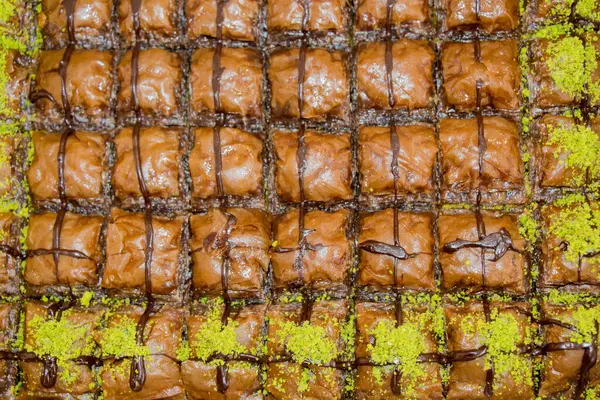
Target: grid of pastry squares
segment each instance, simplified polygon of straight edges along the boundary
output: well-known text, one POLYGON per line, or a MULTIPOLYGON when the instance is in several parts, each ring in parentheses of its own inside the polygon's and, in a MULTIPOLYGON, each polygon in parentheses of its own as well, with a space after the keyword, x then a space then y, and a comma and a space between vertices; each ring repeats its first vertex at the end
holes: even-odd
POLYGON ((597 253, 573 254, 557 225, 597 219, 598 207, 586 189, 594 178, 561 161, 556 151, 569 152, 550 137, 586 122, 590 131, 599 133, 590 96, 559 89, 543 56, 553 40, 524 34, 553 14, 544 4, 528 3, 524 27, 516 1, 442 3, 365 1, 352 5, 337 1, 142 1, 139 17, 143 46, 136 56, 132 2, 81 0, 74 3, 74 38, 69 38, 64 2, 42 1, 37 21, 42 30, 42 50, 34 63, 20 58, 17 49, 8 51, 10 99, 25 99, 30 92, 39 94, 31 107, 25 101, 10 104, 11 112, 35 112, 31 135, 3 135, 3 194, 21 201, 25 196, 19 182, 26 176, 34 209, 30 218, 3 213, 1 288, 7 299, 2 303, 4 390, 35 396, 69 395, 111 398, 444 398, 523 398, 592 395, 597 382, 595 359, 597 253), (137 163, 151 199, 154 243, 150 265, 151 291, 157 305, 144 325, 147 241, 146 208, 137 163), (129 370, 139 356, 144 360, 145 383, 134 391, 129 370), (54 364, 60 373, 53 385, 43 381, 54 364), (132 95, 132 64, 137 63, 137 94, 132 95), (74 124, 65 127, 64 96, 74 124), (139 134, 139 163, 134 157, 134 137, 139 134), (60 66, 72 44, 64 78, 60 66), (34 149, 30 161, 22 161, 26 146, 34 149), (69 210, 60 219, 62 196, 69 210), (67 345, 57 349, 47 341, 67 345))

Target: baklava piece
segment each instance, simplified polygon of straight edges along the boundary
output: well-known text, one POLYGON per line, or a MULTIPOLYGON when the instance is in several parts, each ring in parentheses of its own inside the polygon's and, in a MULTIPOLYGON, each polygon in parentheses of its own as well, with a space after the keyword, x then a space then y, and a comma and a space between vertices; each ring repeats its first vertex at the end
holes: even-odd
MULTIPOLYGON (((14 350, 18 342, 19 323, 20 317, 19 309, 20 307, 16 304, 5 302, 0 303, 0 351, 10 351, 14 350)), ((3 358, 0 362, 0 395, 10 398, 10 391, 17 380, 18 371, 16 362, 3 358)))
POLYGON ((26 242, 26 247, 28 251, 24 273, 24 280, 31 285, 40 286, 66 285, 71 287, 79 285, 94 286, 98 283, 99 266, 102 253, 100 246, 100 235, 103 223, 103 217, 96 215, 80 215, 69 212, 65 214, 63 219, 57 221, 57 214, 49 212, 31 215, 26 242), (61 229, 55 229, 55 225, 58 221, 61 229))
POLYGON ((600 204, 596 201, 589 201, 582 195, 571 195, 546 206, 542 207, 541 219, 542 245, 542 266, 540 280, 542 285, 548 286, 583 285, 587 283, 594 285, 600 283, 600 272, 598 268, 600 261, 600 233, 598 226, 600 219, 600 204))
POLYGON ((19 272, 20 267, 19 256, 20 245, 19 240, 21 233, 21 228, 22 224, 17 216, 9 212, 0 213, 0 293, 7 295, 10 294, 16 294, 19 290, 18 285, 20 281, 19 272))
MULTIPOLYGON (((260 196, 263 184, 262 174, 263 166, 262 158, 263 150, 263 141, 255 134, 238 129, 222 127, 218 129, 219 147, 221 162, 220 174, 222 185, 222 195, 246 197, 260 196)), ((198 128, 193 130, 193 145, 189 158, 189 165, 192 184, 192 195, 197 198, 210 198, 219 196, 215 150, 215 128, 198 128)))
MULTIPOLYGON (((182 115, 183 101, 183 83, 182 58, 180 54, 162 49, 153 48, 145 50, 140 50, 137 62, 137 94, 141 115, 153 118, 164 118, 175 121, 182 115)), ((132 57, 132 51, 130 50, 125 53, 118 66, 118 77, 120 85, 117 110, 121 119, 134 114, 134 101, 132 97, 131 77, 132 57)))
POLYGON ((501 31, 514 31, 519 25, 519 2, 515 0, 489 0, 485 1, 475 0, 443 0, 443 12, 445 13, 444 24, 445 30, 470 30, 475 27, 480 28, 489 33, 495 33, 501 31))
POLYGON ((597 37, 592 35, 585 36, 565 36, 550 40, 543 39, 535 42, 531 45, 531 83, 533 100, 535 105, 541 108, 550 108, 558 106, 576 106, 583 97, 588 97, 587 101, 593 105, 598 105, 600 98, 600 68, 597 64, 600 59, 600 44, 597 37), (572 61, 569 63, 565 63, 566 58, 572 61))
POLYGON ((215 48, 199 48, 192 55, 190 82, 191 88, 190 99, 192 112, 196 114, 208 114, 221 113, 234 114, 239 116, 260 119, 262 115, 262 92, 263 88, 262 81, 262 62, 261 55, 257 50, 246 48, 222 48, 218 59, 219 65, 218 87, 213 87, 215 80, 215 71, 213 71, 215 48), (215 100, 221 103, 216 105, 215 100), (217 105, 221 106, 217 110, 217 105))
MULTIPOLYGON (((594 362, 590 363, 591 356, 597 349, 596 339, 598 332, 597 317, 598 305, 566 301, 566 303, 555 304, 551 302, 542 303, 541 312, 542 320, 546 322, 542 327, 543 346, 552 349, 546 353, 541 366, 539 396, 543 398, 552 398, 567 397, 571 394, 575 393, 580 383, 587 384, 587 389, 582 397, 593 398, 590 394, 590 388, 600 385, 600 365, 594 362), (585 372, 586 367, 590 370, 585 372)), ((561 296, 557 294, 559 301, 561 296)), ((580 389, 586 389, 585 385, 580 389)))
POLYGON ((303 27, 303 17, 306 13, 308 17, 305 29, 311 32, 327 33, 325 32, 342 33, 346 30, 349 18, 347 6, 345 1, 341 0, 268 0, 267 19, 267 27, 270 33, 293 31, 301 31, 303 27), (305 5, 308 5, 308 10, 303 9, 305 5))
POLYGON ((588 153, 591 144, 600 140, 600 119, 595 119, 590 127, 577 123, 570 117, 549 115, 547 114, 537 121, 537 130, 538 138, 536 151, 537 155, 536 166, 539 183, 542 188, 555 187, 553 188, 567 187, 572 188, 584 186, 591 181, 598 180, 600 173, 600 166, 588 153), (583 146, 582 143, 589 143, 583 146))
POLYGON ((406 126, 380 127, 361 127, 359 131, 359 145, 358 154, 361 178, 361 192, 363 196, 371 196, 394 195, 396 185, 396 194, 432 194, 434 190, 433 177, 438 149, 433 127, 426 125, 408 125, 406 126), (397 158, 397 178, 395 179, 392 165, 394 161, 394 132, 398 139, 397 158))
POLYGON ((79 309, 69 308, 61 312, 58 319, 55 310, 59 304, 54 303, 28 302, 25 306, 24 349, 36 355, 39 359, 34 361, 22 360, 23 381, 22 392, 29 398, 65 398, 69 397, 82 398, 91 397, 98 389, 94 370, 91 364, 83 363, 76 360, 96 356, 97 347, 93 333, 100 323, 103 312, 96 309, 79 309), (49 379, 51 384, 49 388, 43 384, 44 378, 49 379), (51 371, 55 361, 56 372, 51 371), (51 378, 56 378, 53 383, 51 378))
MULTIPOLYGON (((107 236, 106 262, 103 275, 102 286, 108 289, 127 290, 138 289, 143 291, 145 287, 145 277, 146 235, 145 218, 143 213, 131 213, 120 210, 114 209, 111 214, 108 227, 107 236)), ((181 249, 181 230, 183 222, 182 217, 169 218, 157 216, 152 216, 153 239, 153 247, 150 272, 152 293, 159 294, 172 294, 177 290, 179 278, 178 274, 181 249)))
POLYGON ((40 120, 60 124, 64 122, 66 105, 63 100, 67 101, 73 116, 76 120, 86 123, 105 124, 111 117, 111 100, 113 89, 113 52, 97 50, 74 50, 70 56, 66 69, 66 99, 62 99, 62 80, 60 74, 60 64, 64 57, 65 49, 42 51, 36 76, 34 91, 34 96, 37 116, 40 120))
POLYGON ((192 276, 193 288, 200 292, 220 295, 226 292, 233 296, 245 297, 260 295, 264 288, 266 275, 269 265, 270 229, 270 220, 263 211, 250 209, 237 209, 224 210, 210 209, 205 215, 193 215, 190 219, 191 238, 189 243, 192 261, 192 276))
POLYGON ((120 399, 143 400, 182 398, 184 394, 183 382, 181 378, 180 367, 177 361, 177 352, 182 339, 183 320, 182 311, 168 306, 163 306, 156 312, 152 313, 147 321, 142 335, 143 339, 141 343, 136 340, 136 334, 144 309, 140 307, 133 307, 129 309, 122 309, 110 315, 102 329, 96 331, 95 339, 99 343, 102 356, 108 358, 99 374, 99 379, 104 398, 114 400, 120 399), (132 361, 137 364, 133 369, 139 373, 145 375, 145 381, 140 391, 132 391, 130 384, 132 369, 132 361), (143 371, 139 371, 139 358, 143 360, 143 371))
POLYGON ((439 133, 442 155, 442 192, 459 193, 475 191, 488 192, 502 192, 524 188, 523 167, 519 147, 519 137, 516 124, 510 120, 500 117, 484 117, 482 121, 483 140, 480 144, 479 131, 479 124, 477 118, 461 119, 441 119, 439 133), (480 156, 483 160, 480 166, 480 156))
POLYGON ((392 303, 359 302, 356 306, 356 356, 358 364, 355 387, 358 399, 385 399, 400 398, 399 392, 411 398, 443 399, 441 371, 440 365, 435 360, 443 336, 443 317, 439 299, 431 296, 425 296, 421 299, 407 296, 392 303))
POLYGON ((310 285, 314 288, 320 289, 342 287, 346 282, 348 277, 349 261, 351 257, 350 244, 346 236, 349 214, 347 210, 328 212, 318 210, 306 211, 301 215, 299 210, 295 209, 276 217, 274 224, 274 242, 271 256, 275 286, 279 288, 294 286, 310 285), (304 219, 303 223, 305 240, 300 241, 299 230, 300 217, 304 219))
POLYGON ((440 254, 439 259, 443 273, 442 288, 446 290, 463 288, 473 291, 483 291, 489 289, 494 289, 516 294, 524 294, 526 290, 528 262, 524 252, 525 240, 521 237, 516 216, 510 215, 497 215, 483 212, 481 231, 478 227, 477 215, 471 212, 440 216, 439 220, 440 254))
MULTIPOLYGON (((76 131, 67 136, 64 154, 64 186, 65 196, 70 199, 96 199, 102 195, 103 178, 106 162, 106 136, 98 133, 76 131)), ((58 158, 62 134, 57 133, 33 132, 32 139, 34 150, 33 158, 27 174, 31 192, 34 200, 50 200, 59 198, 59 167, 58 158)))
POLYGON ((474 400, 488 397, 485 393, 491 391, 493 399, 526 399, 531 400, 535 398, 533 384, 533 363, 529 355, 521 350, 533 344, 532 334, 538 328, 530 320, 531 311, 527 303, 510 302, 504 303, 471 299, 459 304, 447 304, 444 308, 445 318, 447 326, 448 349, 453 359, 448 381, 448 399, 474 400))
MULTIPOLYGON (((141 0, 141 6, 139 12, 139 21, 141 33, 141 39, 153 43, 163 45, 175 45, 182 35, 182 30, 180 26, 181 14, 180 8, 182 2, 177 0, 141 0)), ((120 1, 118 9, 119 30, 121 39, 125 44, 130 46, 134 44, 135 40, 135 36, 132 5, 132 1, 120 1)))
POLYGON ((435 56, 432 46, 426 42, 406 39, 402 39, 392 44, 391 55, 392 66, 391 77, 391 89, 390 85, 386 59, 386 43, 369 43, 360 46, 358 52, 357 78, 358 104, 361 109, 377 109, 381 110, 398 109, 406 109, 410 110, 428 107, 432 106, 434 90, 433 67, 435 56), (390 88, 394 98, 390 100, 390 88))
POLYGON ((306 119, 323 120, 330 118, 339 119, 346 119, 350 108, 349 100, 349 82, 343 52, 320 49, 310 49, 306 50, 304 66, 299 65, 301 49, 289 49, 277 50, 271 56, 268 77, 271 87, 271 106, 272 114, 275 119, 288 118, 297 118, 301 116, 306 119), (298 81, 299 69, 303 69, 304 79, 300 86, 298 81), (299 110, 299 92, 302 88, 302 110, 299 110))
MULTIPOLYGON (((111 15, 114 5, 113 0, 78 0, 74 2, 73 20, 75 41, 86 46, 111 45, 113 38, 111 15)), ((68 31, 67 13, 65 7, 64 2, 59 0, 43 0, 41 3, 41 11, 38 17, 43 37, 46 44, 50 47, 54 48, 65 47, 69 40, 68 31)))
MULTIPOLYGON (((14 197, 18 184, 15 172, 15 150, 20 132, 16 129, 10 129, 10 131, 5 134, 0 134, 0 197, 5 198, 14 197)), ((0 126, 0 130, 5 127, 0 126)))
POLYGON ((2 85, 5 87, 0 87, 0 116, 6 118, 16 118, 21 116, 23 102, 29 91, 29 74, 30 70, 29 65, 29 59, 21 53, 18 44, 14 44, 16 48, 12 49, 12 43, 3 43, 4 50, 0 56, 0 73, 3 77, 2 85))
MULTIPOLYGON (((140 128, 139 135, 140 166, 146 188, 150 196, 164 199, 179 196, 179 165, 180 161, 179 142, 180 130, 157 127, 150 128, 140 128)), ((116 147, 116 157, 112 179, 112 183, 117 197, 122 198, 142 196, 136 168, 136 162, 133 150, 133 128, 124 128, 117 135, 114 140, 116 147)))
MULTIPOLYGON (((421 30, 430 20, 430 11, 428 2, 425 0, 410 0, 408 1, 394 1, 392 8, 391 19, 391 25, 394 30, 405 28, 412 30, 421 30)), ((356 32, 361 32, 386 29, 388 0, 359 0, 356 12, 356 32)))
POLYGON ((303 188, 305 200, 314 201, 345 200, 351 200, 353 196, 351 185, 352 176, 351 163, 350 136, 346 134, 336 135, 311 131, 304 132, 304 156, 303 160, 298 160, 298 132, 276 131, 273 140, 276 157, 276 175, 275 180, 277 193, 281 200, 288 202, 301 202, 301 191, 299 179, 299 168, 303 168, 303 188))
POLYGON ((341 369, 335 369, 332 365, 347 358, 353 345, 341 332, 347 331, 348 319, 348 304, 346 300, 318 300, 309 304, 296 302, 273 304, 268 311, 268 329, 267 354, 272 361, 267 368, 267 380, 266 389, 270 396, 277 398, 320 398, 340 399, 344 383, 341 369), (307 341, 311 343, 307 347, 307 341), (307 306, 308 310, 303 312, 307 306))
MULTIPOLYGON (((256 0, 230 0, 221 5, 223 14, 222 31, 222 37, 226 39, 244 41, 256 41, 258 37, 258 23, 260 1, 256 0)), ((188 39, 193 40, 206 37, 211 38, 217 38, 217 14, 220 0, 191 0, 186 2, 187 30, 187 35, 188 39)))
POLYGON ((435 286, 435 280, 433 266, 433 249, 434 245, 433 230, 433 215, 410 212, 399 212, 397 216, 397 223, 394 223, 394 212, 390 209, 363 215, 360 219, 360 230, 358 238, 360 261, 359 273, 357 281, 359 285, 380 288, 392 287, 410 289, 426 289, 433 290, 435 286), (394 244, 394 228, 398 233, 398 244, 394 244))
POLYGON ((481 86, 481 107, 489 107, 500 110, 517 110, 520 103, 519 95, 520 75, 518 60, 518 47, 517 42, 511 39, 500 41, 479 41, 480 54, 478 59, 476 49, 477 43, 462 43, 456 42, 444 43, 442 47, 442 69, 444 84, 444 98, 447 105, 460 111, 474 111, 477 106, 477 87, 479 81, 481 86))
POLYGON ((183 360, 181 372, 185 388, 190 399, 199 400, 217 400, 225 398, 261 399, 260 369, 259 358, 262 354, 263 331, 265 322, 265 304, 237 305, 229 310, 230 314, 226 321, 221 321, 225 308, 222 301, 214 299, 204 304, 199 304, 187 320, 187 326, 189 350, 189 359, 183 360), (228 383, 223 392, 219 391, 223 381, 228 383))

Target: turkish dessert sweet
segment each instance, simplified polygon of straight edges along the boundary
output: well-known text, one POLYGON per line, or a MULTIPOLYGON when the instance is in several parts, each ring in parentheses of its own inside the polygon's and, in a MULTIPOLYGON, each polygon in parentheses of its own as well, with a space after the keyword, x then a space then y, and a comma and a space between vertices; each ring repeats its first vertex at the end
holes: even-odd
POLYGON ((593 400, 600 397, 600 369, 597 356, 600 319, 600 162, 599 5, 591 1, 427 0, 5 0, 0 11, 0 399, 256 400, 484 400, 593 400))

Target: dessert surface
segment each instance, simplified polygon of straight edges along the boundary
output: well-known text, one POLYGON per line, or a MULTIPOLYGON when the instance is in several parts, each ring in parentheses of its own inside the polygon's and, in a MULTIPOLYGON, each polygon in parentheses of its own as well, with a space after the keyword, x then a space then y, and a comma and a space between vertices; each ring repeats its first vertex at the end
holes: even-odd
POLYGON ((600 4, 589 0, 5 0, 0 11, 0 399, 189 399, 204 400, 563 399, 600 399, 600 198, 600 4))

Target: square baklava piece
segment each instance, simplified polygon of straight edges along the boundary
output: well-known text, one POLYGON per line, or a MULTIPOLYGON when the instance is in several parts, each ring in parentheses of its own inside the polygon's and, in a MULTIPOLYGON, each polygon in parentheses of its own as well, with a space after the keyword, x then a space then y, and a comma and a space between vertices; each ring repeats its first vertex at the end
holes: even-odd
POLYGON ((523 189, 524 185, 523 163, 520 151, 520 143, 517 125, 512 121, 502 117, 483 117, 480 123, 477 118, 459 119, 444 119, 440 120, 439 134, 442 156, 442 192, 445 198, 453 194, 475 192, 475 191, 488 193, 513 191, 523 189))
MULTIPOLYGON (((145 218, 144 213, 133 213, 117 209, 113 209, 110 216, 107 233, 106 260, 103 272, 102 287, 116 291, 129 292, 136 290, 144 290, 146 283, 145 258, 148 245, 145 218)), ((175 293, 178 288, 180 266, 182 217, 169 218, 158 216, 152 216, 153 244, 150 272, 151 281, 150 285, 152 293, 166 295, 175 293)))
POLYGON ((262 58, 259 51, 248 48, 221 48, 218 58, 219 71, 213 71, 216 48, 199 48, 192 54, 190 82, 191 90, 190 96, 191 108, 193 115, 222 113, 231 114, 244 118, 261 119, 262 115, 262 93, 263 89, 262 58), (218 83, 217 87, 212 86, 218 83))
POLYGON ((519 232, 517 217, 509 214, 498 215, 491 213, 482 213, 480 223, 475 212, 461 212, 453 214, 440 215, 438 223, 440 250, 439 261, 441 265, 443 277, 441 287, 446 290, 457 289, 466 289, 472 291, 483 291, 491 289, 501 290, 515 294, 523 294, 527 292, 528 276, 528 258, 524 252, 525 241, 519 232))
POLYGON ((600 218, 600 205, 598 201, 587 198, 582 194, 572 194, 542 207, 541 211, 542 259, 540 282, 540 286, 597 285, 600 281, 600 274, 598 268, 600 261, 600 241, 598 229, 600 218))
POLYGON ((62 95, 63 86, 60 71, 60 65, 65 56, 65 49, 59 50, 49 50, 41 52, 35 81, 33 98, 36 108, 37 117, 45 123, 63 124, 68 115, 64 112, 68 107, 73 118, 78 122, 97 125, 107 125, 112 119, 111 109, 113 105, 112 97, 114 81, 113 70, 114 55, 113 51, 90 50, 78 49, 73 51, 68 60, 66 68, 66 99, 62 95))
POLYGON ((485 398, 489 396, 500 399, 534 399, 533 358, 522 350, 532 345, 537 325, 532 323, 529 303, 507 301, 502 302, 473 298, 454 303, 450 302, 444 305, 444 311, 447 330, 447 344, 449 352, 455 356, 448 376, 448 399, 467 399, 472 400, 485 398))
POLYGON ((358 398, 362 399, 379 398, 398 398, 400 393, 414 398, 443 399, 441 365, 436 361, 445 334, 440 328, 440 321, 443 330, 443 317, 439 299, 425 294, 422 298, 408 295, 397 298, 394 302, 381 302, 359 301, 356 305, 356 347, 355 354, 358 365, 355 385, 358 398))
POLYGON ((351 200, 353 196, 351 185, 352 176, 351 161, 350 138, 348 134, 336 135, 311 131, 303 132, 302 140, 303 158, 299 160, 299 132, 278 131, 273 134, 273 141, 276 159, 275 163, 276 167, 275 178, 276 190, 280 200, 287 202, 300 202, 304 192, 304 200, 325 202, 332 200, 351 200), (302 168, 302 178, 303 188, 300 187, 299 172, 302 168))
POLYGON ((344 286, 347 282, 351 255, 351 246, 347 236, 347 229, 349 221, 349 212, 345 210, 330 212, 317 210, 301 212, 294 208, 283 215, 278 216, 274 219, 273 234, 274 239, 271 257, 275 287, 279 288, 308 285, 314 288, 331 289, 344 286), (301 238, 299 230, 299 223, 303 224, 304 232, 301 238))
POLYGON ((184 385, 189 398, 198 400, 224 398, 260 398, 261 382, 260 358, 263 354, 263 342, 266 308, 265 304, 239 304, 231 307, 224 322, 225 306, 221 298, 217 298, 192 305, 192 313, 187 319, 188 344, 190 349, 189 358, 181 363, 181 373, 184 385), (207 341, 207 334, 214 332, 213 327, 219 327, 219 333, 207 341), (223 346, 224 342, 219 342, 218 338, 228 341, 229 345, 223 346))
POLYGON ((261 210, 236 208, 224 210, 211 209, 205 215, 193 215, 190 219, 191 236, 189 241, 192 263, 192 281, 193 289, 201 293, 221 295, 228 293, 232 296, 243 297, 254 297, 261 296, 266 284, 265 279, 269 267, 270 229, 270 221, 267 215, 261 210))
MULTIPOLYGON (((139 143, 140 167, 147 192, 152 197, 163 198, 178 197, 180 192, 179 169, 181 154, 179 150, 180 130, 173 128, 150 127, 152 128, 139 128, 139 143)), ((137 172, 137 164, 133 150, 134 146, 133 128, 123 128, 114 139, 116 147, 116 158, 112 178, 112 183, 116 197, 124 199, 143 196, 137 172)))
MULTIPOLYGON (((410 0, 408 1, 394 1, 392 7, 390 24, 393 31, 406 30, 420 32, 430 23, 430 9, 428 1, 424 0, 410 0)), ((373 31, 382 31, 386 29, 386 23, 388 19, 388 0, 360 0, 357 2, 355 30, 358 33, 373 31)))
POLYGON ((14 119, 22 116, 23 108, 31 84, 29 79, 31 67, 30 59, 22 53, 22 49, 18 44, 14 44, 15 48, 11 48, 12 42, 3 43, 4 50, 0 56, 0 70, 4 74, 2 83, 3 87, 0 87, 0 116, 7 119, 14 119))
POLYGON ((24 272, 24 281, 30 285, 50 289, 55 285, 73 287, 81 285, 89 287, 97 286, 102 255, 101 231, 105 219, 99 215, 81 215, 70 212, 62 213, 47 212, 35 214, 30 217, 26 242, 27 256, 24 272))
POLYGON ((185 394, 177 356, 182 341, 183 327, 183 314, 181 309, 166 305, 150 314, 143 329, 141 342, 136 338, 140 320, 144 313, 144 308, 138 306, 122 307, 108 313, 101 328, 96 330, 94 337, 100 348, 100 354, 105 360, 97 378, 100 384, 103 396, 107 399, 142 399, 179 398, 185 394), (141 374, 145 378, 142 387, 132 391, 132 382, 139 381, 141 374))
POLYGON ((270 34, 292 31, 300 31, 304 29, 312 33, 317 33, 321 34, 330 33, 343 33, 347 29, 349 18, 347 3, 342 0, 267 0, 267 28, 270 34), (302 22, 305 15, 307 16, 305 24, 302 22))
POLYGON ((438 151, 438 147, 433 126, 427 125, 406 125, 385 127, 373 126, 364 126, 359 128, 359 146, 358 150, 359 166, 361 177, 361 196, 372 196, 407 195, 431 195, 434 191, 434 173, 438 151))
POLYGON ((193 130, 193 140, 189 158, 189 165, 192 184, 192 197, 206 199, 221 195, 247 198, 260 196, 263 188, 263 141, 257 134, 234 128, 219 127, 217 133, 214 128, 197 128, 193 130), (220 168, 217 172, 217 158, 220 154, 220 168), (216 149, 215 144, 215 137, 218 141, 216 149), (223 186, 220 194, 219 184, 223 186))
POLYGON ((588 151, 593 151, 594 143, 600 143, 600 119, 596 117, 591 121, 591 125, 587 126, 577 121, 573 117, 545 114, 536 123, 537 140, 535 149, 537 177, 540 187, 544 189, 551 188, 577 188, 584 187, 600 177, 600 167, 594 157, 589 155, 588 151))
MULTIPOLYGON (((66 137, 64 156, 64 194, 67 199, 97 199, 103 194, 103 178, 107 164, 106 149, 107 136, 100 133, 90 132, 74 131, 66 137)), ((59 164, 58 159, 63 133, 33 132, 32 139, 34 150, 33 157, 27 175, 31 193, 34 199, 39 201, 50 200, 56 200, 60 198, 59 176, 59 164)))
POLYGON ((435 56, 432 45, 424 41, 402 39, 393 43, 391 49, 391 64, 386 63, 386 43, 367 43, 359 46, 357 60, 357 80, 358 104, 361 109, 376 109, 380 110, 401 109, 413 110, 432 106, 434 92, 433 67, 435 56), (387 71, 390 64, 392 66, 391 71, 387 71))
POLYGON ((343 385, 343 371, 332 367, 336 362, 344 360, 353 343, 348 342, 348 337, 343 335, 348 319, 348 304, 346 300, 321 300, 313 301, 303 297, 303 302, 277 302, 268 309, 268 336, 266 350, 272 362, 267 365, 266 390, 274 398, 290 395, 294 397, 341 399, 343 385), (305 340, 310 340, 314 347, 306 346, 305 340))
POLYGON ((273 119, 280 119, 301 118, 321 121, 326 119, 345 120, 348 116, 350 105, 349 93, 350 87, 346 65, 345 55, 339 51, 330 51, 323 49, 305 49, 304 65, 300 65, 301 48, 277 50, 271 54, 268 75, 269 82, 271 86, 271 110, 273 119), (303 72, 304 80, 299 82, 299 72, 303 72))
POLYGON ((428 213, 400 212, 395 215, 393 210, 387 209, 382 211, 361 215, 358 242, 360 260, 357 284, 377 289, 388 288, 421 289, 435 289, 434 264, 434 258, 433 215, 428 213))
POLYGON ((0 292, 4 295, 11 295, 16 294, 19 290, 19 284, 21 280, 19 272, 21 265, 20 239, 23 222, 18 216, 10 212, 2 212, 0 215, 0 292))
MULTIPOLYGON (((181 54, 157 48, 140 50, 137 59, 137 82, 136 89, 139 109, 143 118, 153 120, 161 120, 174 123, 178 122, 183 112, 183 81, 182 58, 181 54)), ((128 50, 118 64, 118 77, 120 86, 118 93, 117 113, 120 120, 134 116, 135 106, 132 94, 133 89, 131 84, 132 72, 132 51, 128 50)))
POLYGON ((477 28, 481 29, 489 33, 508 32, 515 30, 519 25, 520 20, 519 9, 519 2, 515 0, 492 0, 488 1, 472 0, 445 0, 442 2, 444 15, 444 30, 464 30, 468 31, 477 28))
POLYGON ((457 42, 447 42, 442 45, 442 52, 441 65, 444 87, 443 99, 448 107, 461 111, 474 111, 477 107, 477 86, 481 87, 480 106, 500 110, 518 110, 520 103, 520 71, 518 61, 518 43, 511 39, 498 41, 486 41, 465 43, 457 42))
POLYGON ((257 41, 259 32, 258 21, 261 3, 257 0, 232 0, 225 2, 220 2, 220 0, 191 0, 186 2, 187 34, 187 39, 194 40, 205 38, 217 38, 217 16, 219 7, 222 7, 222 38, 225 39, 243 41, 257 41))
MULTIPOLYGON (((82 45, 96 47, 113 45, 114 36, 112 18, 114 4, 113 0, 77 0, 74 4, 73 16, 74 36, 75 40, 82 45)), ((41 10, 38 18, 45 44, 51 48, 65 47, 69 41, 68 30, 67 13, 64 2, 59 0, 42 0, 41 5, 41 10)))
POLYGON ((58 318, 55 310, 63 308, 61 303, 49 302, 30 301, 25 304, 24 315, 24 350, 34 354, 37 358, 25 358, 20 362, 23 375, 22 390, 24 395, 35 398, 56 398, 72 396, 82 398, 93 396, 99 387, 96 380, 96 372, 92 364, 77 362, 77 359, 94 358, 98 347, 93 334, 101 322, 104 312, 96 308, 68 308, 61 310, 58 318))
MULTIPOLYGON (((183 34, 180 22, 182 19, 182 13, 181 9, 183 1, 178 0, 140 0, 139 19, 140 31, 141 35, 140 39, 158 45, 174 45, 178 43, 183 34)), ((120 1, 117 8, 119 32, 121 41, 128 47, 133 46, 136 38, 134 29, 133 12, 132 6, 133 2, 129 1, 120 1)))

